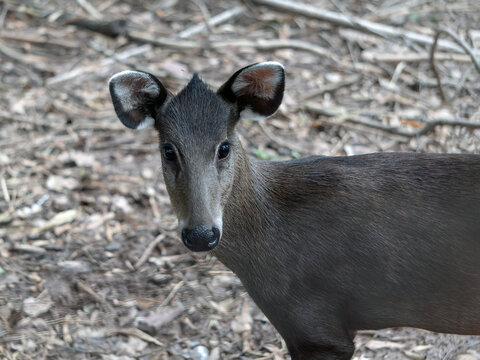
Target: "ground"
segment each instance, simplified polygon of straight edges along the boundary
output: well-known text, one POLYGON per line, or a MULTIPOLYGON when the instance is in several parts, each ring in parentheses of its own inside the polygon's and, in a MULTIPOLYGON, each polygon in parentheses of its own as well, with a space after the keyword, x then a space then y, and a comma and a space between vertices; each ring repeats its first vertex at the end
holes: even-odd
MULTIPOLYGON (((175 93, 196 72, 215 89, 237 69, 258 61, 274 60, 285 64, 287 85, 284 102, 275 116, 261 123, 242 121, 239 132, 249 155, 265 159, 286 159, 314 154, 349 155, 378 151, 480 153, 480 94, 478 61, 480 45, 480 3, 476 1, 309 1, 324 15, 326 9, 350 20, 348 26, 262 5, 257 1, 98 1, 13 1, 0 1, 0 358, 11 359, 280 359, 289 358, 281 338, 249 297, 236 276, 211 255, 189 253, 178 238, 176 223, 163 182, 156 133, 149 131, 132 131, 123 127, 114 115, 106 83, 112 74, 132 67, 156 74, 175 93), (411 38, 405 30, 432 40, 438 27, 450 29, 475 50, 468 55, 451 35, 442 33, 432 62, 430 44, 411 38), (371 23, 387 25, 402 33, 385 36, 369 27, 371 23), (204 24, 225 11, 229 18, 205 28, 204 24)), ((480 337, 435 334, 417 329, 389 329, 357 334, 355 359, 480 359, 480 337)))

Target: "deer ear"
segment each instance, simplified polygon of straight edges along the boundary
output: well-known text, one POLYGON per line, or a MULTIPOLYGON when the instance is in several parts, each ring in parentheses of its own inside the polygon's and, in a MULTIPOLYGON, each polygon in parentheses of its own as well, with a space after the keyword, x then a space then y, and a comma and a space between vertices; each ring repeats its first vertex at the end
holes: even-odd
POLYGON ((283 98, 285 82, 284 66, 277 62, 263 62, 248 66, 239 70, 231 76, 229 80, 221 86, 217 93, 227 101, 237 105, 241 116, 253 120, 262 120, 272 115, 279 107, 283 98))
POLYGON ((154 125, 156 117, 167 97, 168 92, 159 80, 151 74, 139 71, 123 71, 112 76, 109 81, 109 89, 116 114, 122 123, 127 127, 133 129, 143 129, 154 125))

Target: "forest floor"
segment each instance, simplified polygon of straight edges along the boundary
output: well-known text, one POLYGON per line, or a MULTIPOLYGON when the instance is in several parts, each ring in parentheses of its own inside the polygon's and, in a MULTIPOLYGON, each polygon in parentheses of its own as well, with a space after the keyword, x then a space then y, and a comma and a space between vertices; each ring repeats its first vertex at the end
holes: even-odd
MULTIPOLYGON (((480 58, 480 2, 476 0, 447 1, 443 0, 307 1, 324 15, 334 12, 333 19, 319 19, 311 9, 301 13, 260 4, 267 1, 164 0, 149 1, 87 0, 0 0, 0 359, 288 359, 282 339, 247 294, 237 277, 210 254, 192 254, 182 245, 163 181, 156 134, 150 131, 130 131, 115 118, 107 87, 108 78, 118 71, 134 68, 154 73, 175 93, 197 72, 213 88, 219 87, 235 70, 255 62, 274 60, 285 64, 287 81, 284 101, 276 115, 260 123, 242 121, 238 129, 249 155, 263 159, 287 159, 314 154, 350 155, 382 151, 480 153, 480 70, 475 62, 480 58), (439 28, 443 29, 432 60, 432 42, 439 28)), ((359 332, 354 359, 480 360, 480 337, 435 334, 414 328, 359 332)))

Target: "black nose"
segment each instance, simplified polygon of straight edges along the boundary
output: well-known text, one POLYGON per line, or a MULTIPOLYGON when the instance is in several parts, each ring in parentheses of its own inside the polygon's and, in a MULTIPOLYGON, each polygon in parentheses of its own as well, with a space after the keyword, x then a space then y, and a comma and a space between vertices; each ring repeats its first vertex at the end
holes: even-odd
POLYGON ((186 247, 195 252, 206 251, 212 250, 218 243, 220 235, 220 230, 216 227, 209 228, 209 227, 201 225, 196 227, 193 229, 182 229, 182 239, 186 247))

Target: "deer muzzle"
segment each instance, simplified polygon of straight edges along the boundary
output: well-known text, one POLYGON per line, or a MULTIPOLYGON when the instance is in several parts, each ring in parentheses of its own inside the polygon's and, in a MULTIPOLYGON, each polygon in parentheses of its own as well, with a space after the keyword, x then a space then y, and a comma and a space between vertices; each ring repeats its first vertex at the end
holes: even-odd
POLYGON ((207 251, 214 249, 218 243, 220 238, 220 231, 216 226, 210 227, 212 228, 202 225, 201 225, 191 229, 184 228, 182 231, 182 240, 185 246, 189 249, 196 252, 207 251))

